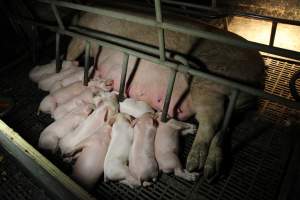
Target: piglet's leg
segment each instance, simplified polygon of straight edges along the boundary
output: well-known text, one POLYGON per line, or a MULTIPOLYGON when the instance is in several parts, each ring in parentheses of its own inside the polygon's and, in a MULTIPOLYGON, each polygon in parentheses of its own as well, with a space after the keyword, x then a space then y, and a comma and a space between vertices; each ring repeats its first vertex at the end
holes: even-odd
POLYGON ((189 181, 194 181, 198 180, 199 176, 199 173, 195 172, 189 172, 185 169, 180 168, 176 168, 174 171, 174 174, 179 177, 189 181))
POLYGON ((129 169, 126 176, 126 179, 120 181, 121 184, 124 184, 130 187, 130 188, 134 188, 139 186, 141 185, 140 181, 139 181, 130 174, 129 169))

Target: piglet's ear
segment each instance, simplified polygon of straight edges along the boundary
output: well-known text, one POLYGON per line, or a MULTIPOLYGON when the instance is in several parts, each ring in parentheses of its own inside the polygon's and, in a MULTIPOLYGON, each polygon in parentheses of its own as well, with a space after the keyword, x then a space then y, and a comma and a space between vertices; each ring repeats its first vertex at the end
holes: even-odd
POLYGON ((131 125, 132 128, 136 125, 137 121, 137 119, 133 119, 135 120, 132 120, 131 125))
POLYGON ((115 122, 116 120, 116 116, 118 115, 113 115, 113 117, 112 115, 108 121, 108 123, 111 127, 115 122))

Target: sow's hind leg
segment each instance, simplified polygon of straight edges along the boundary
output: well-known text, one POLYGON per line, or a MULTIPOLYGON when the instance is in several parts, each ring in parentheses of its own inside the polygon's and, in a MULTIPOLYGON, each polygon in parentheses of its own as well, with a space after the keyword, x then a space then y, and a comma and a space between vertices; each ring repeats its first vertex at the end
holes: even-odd
POLYGON ((188 156, 187 163, 187 167, 188 171, 200 170, 204 169, 204 177, 209 181, 213 176, 218 174, 221 162, 223 157, 220 143, 215 135, 221 121, 222 121, 224 114, 224 104, 225 96, 219 92, 215 92, 211 90, 207 87, 206 88, 194 86, 192 85, 191 91, 193 106, 196 112, 196 119, 199 123, 199 127, 190 152, 188 156))

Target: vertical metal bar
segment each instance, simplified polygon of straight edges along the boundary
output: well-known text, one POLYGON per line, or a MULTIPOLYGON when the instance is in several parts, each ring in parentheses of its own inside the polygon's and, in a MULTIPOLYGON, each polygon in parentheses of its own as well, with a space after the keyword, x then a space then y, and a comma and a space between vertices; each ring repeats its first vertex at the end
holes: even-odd
POLYGON ((85 43, 85 54, 84 69, 84 85, 87 86, 88 84, 89 67, 90 47, 90 41, 87 40, 85 43))
POLYGON ((216 0, 212 0, 211 8, 212 6, 212 8, 216 8, 217 7, 217 3, 216 0))
POLYGON ((224 20, 223 22, 224 24, 224 30, 228 31, 228 17, 224 17, 223 21, 224 20))
POLYGON ((233 112, 237 99, 237 98, 239 94, 239 90, 236 90, 235 88, 229 98, 229 101, 230 99, 228 107, 226 111, 222 125, 220 133, 221 132, 226 131, 227 128, 233 112))
POLYGON ((272 26, 271 33, 270 37, 269 46, 273 46, 274 44, 275 37, 276 33, 277 27, 278 22, 272 21, 272 26))
POLYGON ((61 68, 60 55, 60 33, 57 32, 56 35, 56 73, 60 72, 61 68))
POLYGON ((51 2, 51 7, 52 9, 58 24, 60 28, 60 29, 65 30, 65 28, 62 21, 59 13, 56 6, 52 3, 51 2))
POLYGON ((170 78, 169 79, 168 86, 165 99, 163 108, 161 120, 164 122, 168 121, 167 120, 167 116, 170 102, 173 89, 176 77, 177 71, 173 70, 171 70, 170 78))
MULTIPOLYGON (((165 44, 164 33, 164 29, 160 28, 158 30, 159 44, 160 58, 163 62, 165 59, 165 44)), ((155 9, 156 17, 156 21, 160 23, 162 22, 162 18, 161 5, 161 1, 159 0, 155 0, 155 9)))
POLYGON ((126 81, 126 77, 128 65, 129 55, 126 53, 125 52, 123 56, 122 71, 120 83, 119 92, 119 101, 123 101, 124 99, 124 93, 126 81))

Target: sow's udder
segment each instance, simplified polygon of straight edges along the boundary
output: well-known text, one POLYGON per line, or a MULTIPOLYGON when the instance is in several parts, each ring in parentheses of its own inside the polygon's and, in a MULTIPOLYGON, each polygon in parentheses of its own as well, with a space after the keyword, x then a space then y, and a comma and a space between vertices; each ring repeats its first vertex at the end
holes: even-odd
MULTIPOLYGON (((146 101, 149 105, 156 110, 161 111, 163 108, 170 72, 170 70, 148 61, 142 60, 140 61, 137 69, 131 81, 130 78, 133 66, 135 64, 134 59, 130 58, 129 61, 127 73, 127 83, 126 94, 130 97, 139 100, 146 101)), ((176 117, 181 120, 184 120, 190 117, 193 113, 191 107, 191 100, 189 95, 178 107, 177 105, 180 99, 188 88, 188 83, 185 76, 178 72, 175 82, 171 100, 169 108, 168 113, 170 117, 176 117)), ((100 58, 98 62, 97 71, 96 75, 105 78, 114 79, 114 90, 119 91, 119 87, 122 68, 122 54, 117 52, 110 56, 106 54, 108 52, 103 52, 104 58, 100 58)))

